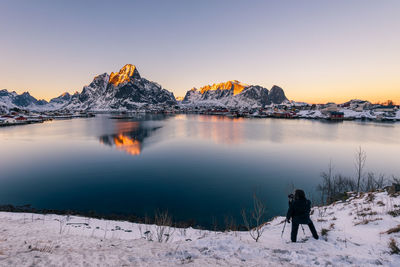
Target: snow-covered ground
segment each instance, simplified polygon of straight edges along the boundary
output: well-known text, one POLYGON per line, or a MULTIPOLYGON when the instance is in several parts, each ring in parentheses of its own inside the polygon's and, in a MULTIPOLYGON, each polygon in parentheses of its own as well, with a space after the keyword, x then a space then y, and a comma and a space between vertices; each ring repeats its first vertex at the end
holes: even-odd
POLYGON ((400 232, 387 235, 386 231, 400 224, 400 217, 394 217, 387 212, 400 209, 400 197, 389 197, 387 193, 382 192, 360 197, 351 197, 347 201, 320 208, 313 208, 312 218, 320 234, 322 229, 327 229, 327 235, 314 241, 307 226, 304 233, 299 228, 298 243, 289 242, 290 224, 286 224, 286 229, 281 239, 283 217, 277 217, 264 226, 264 233, 258 243, 252 240, 247 232, 215 232, 192 229, 170 229, 170 241, 162 243, 156 241, 156 226, 125 222, 100 220, 73 216, 69 218, 65 216, 0 212, 0 266, 172 266, 186 264, 193 266, 316 266, 400 266, 400 255, 390 255, 388 244, 391 237, 399 242, 400 232))

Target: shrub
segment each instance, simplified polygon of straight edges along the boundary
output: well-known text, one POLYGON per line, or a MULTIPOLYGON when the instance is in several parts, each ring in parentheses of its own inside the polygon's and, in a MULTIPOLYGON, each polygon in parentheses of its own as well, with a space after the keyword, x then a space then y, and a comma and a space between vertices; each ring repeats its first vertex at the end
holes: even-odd
POLYGON ((388 212, 388 214, 394 217, 396 217, 400 216, 400 209, 396 209, 398 210, 392 210, 388 212))
POLYGON ((162 211, 156 211, 155 214, 155 219, 154 219, 156 226, 156 231, 157 241, 161 243, 164 242, 168 242, 175 229, 173 228, 172 227, 172 218, 169 214, 168 211, 160 212, 162 211))
POLYGON ((327 236, 327 235, 330 230, 325 228, 322 228, 321 231, 321 235, 323 236, 327 236))
POLYGON ((266 211, 266 208, 263 202, 259 199, 255 193, 253 195, 253 210, 251 213, 250 219, 248 219, 247 214, 245 210, 242 210, 242 216, 244 223, 244 224, 250 235, 253 239, 257 242, 262 235, 265 229, 264 227, 264 223, 263 219, 265 215, 266 211))

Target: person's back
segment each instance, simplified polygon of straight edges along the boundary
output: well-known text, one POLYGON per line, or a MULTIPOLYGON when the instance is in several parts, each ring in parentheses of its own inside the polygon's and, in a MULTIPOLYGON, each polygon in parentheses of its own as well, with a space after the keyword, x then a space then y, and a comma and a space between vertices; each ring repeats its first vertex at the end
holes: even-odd
POLYGON ((304 191, 299 189, 295 191, 294 200, 289 202, 289 208, 287 214, 287 220, 290 224, 290 219, 292 219, 292 229, 291 238, 292 242, 296 242, 299 224, 307 224, 315 239, 319 238, 314 226, 310 218, 311 202, 306 199, 304 191))
POLYGON ((307 224, 311 221, 310 219, 310 215, 309 215, 311 208, 311 203, 309 200, 305 199, 295 199, 291 204, 292 208, 292 212, 291 216, 295 222, 299 223, 300 224, 307 224))

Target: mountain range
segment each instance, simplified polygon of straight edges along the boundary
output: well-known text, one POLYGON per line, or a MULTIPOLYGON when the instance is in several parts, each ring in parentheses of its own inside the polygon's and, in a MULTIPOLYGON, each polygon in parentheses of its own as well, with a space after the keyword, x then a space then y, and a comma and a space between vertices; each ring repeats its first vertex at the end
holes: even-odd
POLYGON ((258 107, 273 104, 280 104, 287 100, 283 89, 275 85, 269 90, 263 87, 256 85, 248 85, 235 80, 227 82, 204 86, 199 89, 194 88, 188 91, 181 103, 188 105, 201 106, 239 107, 258 107))
POLYGON ((119 72, 108 74, 106 73, 96 76, 90 84, 83 87, 81 93, 76 92, 72 95, 66 92, 48 102, 44 100, 38 100, 26 92, 19 95, 15 91, 10 92, 6 89, 0 90, 0 112, 13 108, 27 109, 35 111, 56 110, 91 111, 124 111, 135 110, 141 108, 161 108, 180 104, 185 106, 236 107, 240 108, 245 107, 259 107, 271 104, 279 104, 287 100, 283 89, 275 85, 269 90, 263 87, 255 85, 248 85, 235 80, 216 84, 203 86, 199 89, 194 88, 188 91, 183 99, 178 102, 173 93, 163 88, 158 84, 141 77, 136 67, 131 64, 126 64, 119 72))

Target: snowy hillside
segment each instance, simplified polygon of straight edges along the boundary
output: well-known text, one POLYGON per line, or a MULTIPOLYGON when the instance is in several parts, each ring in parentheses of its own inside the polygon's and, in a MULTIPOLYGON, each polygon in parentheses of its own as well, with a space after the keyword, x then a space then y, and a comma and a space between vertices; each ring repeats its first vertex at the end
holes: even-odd
POLYGON ((400 255, 390 253, 389 243, 392 238, 399 243, 400 231, 400 197, 391 197, 385 192, 380 193, 363 194, 360 198, 354 195, 345 201, 336 203, 326 207, 313 208, 312 219, 320 235, 320 240, 314 240, 306 226, 304 235, 299 228, 298 243, 289 243, 290 224, 287 225, 282 239, 281 237, 284 217, 278 217, 265 224, 263 235, 258 243, 251 239, 247 232, 216 232, 191 229, 178 229, 172 228, 164 229, 170 238, 167 242, 157 243, 157 226, 115 221, 109 221, 78 217, 0 212, 0 266, 59 266, 63 265, 74 266, 173 266, 183 264, 194 266, 331 266, 400 266, 400 255))

